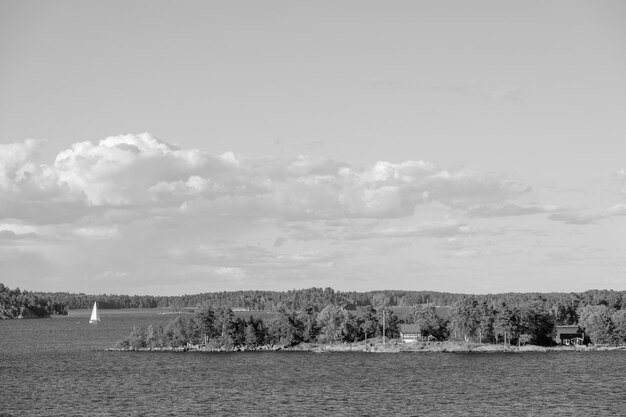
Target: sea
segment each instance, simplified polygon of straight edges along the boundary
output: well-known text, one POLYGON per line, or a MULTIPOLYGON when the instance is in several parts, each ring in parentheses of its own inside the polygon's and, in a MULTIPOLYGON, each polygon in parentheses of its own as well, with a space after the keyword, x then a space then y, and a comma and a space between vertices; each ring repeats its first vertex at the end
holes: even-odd
POLYGON ((626 351, 514 353, 411 353, 215 352, 118 352, 106 350, 135 327, 168 322, 174 316, 147 309, 130 310, 100 310, 101 324, 89 325, 89 310, 71 310, 68 316, 26 320, 0 320, 0 416, 355 416, 554 416, 559 415, 626 416, 626 351))

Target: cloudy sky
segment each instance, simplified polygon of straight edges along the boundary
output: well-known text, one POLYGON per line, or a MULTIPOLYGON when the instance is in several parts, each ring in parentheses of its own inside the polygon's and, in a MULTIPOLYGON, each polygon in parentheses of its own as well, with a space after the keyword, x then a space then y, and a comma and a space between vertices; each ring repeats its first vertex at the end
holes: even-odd
POLYGON ((339 290, 407 289, 478 293, 513 291, 578 291, 594 288, 626 289, 626 3, 622 1, 401 1, 266 1, 140 2, 49 2, 7 1, 0 3, 0 283, 29 290, 170 295, 240 289, 286 289, 330 286, 339 290))

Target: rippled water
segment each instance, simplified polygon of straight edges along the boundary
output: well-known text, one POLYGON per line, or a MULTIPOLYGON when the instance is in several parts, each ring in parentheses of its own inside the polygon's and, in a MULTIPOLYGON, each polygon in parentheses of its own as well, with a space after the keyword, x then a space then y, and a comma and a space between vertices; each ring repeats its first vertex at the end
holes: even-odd
POLYGON ((396 415, 475 416, 492 415, 537 416, 573 413, 580 415, 626 415, 626 352, 510 353, 433 354, 425 353, 381 354, 355 353, 259 352, 237 353, 132 353, 108 352, 97 349, 112 346, 116 340, 129 334, 133 326, 168 321, 170 316, 157 315, 152 311, 101 311, 101 325, 87 325, 89 311, 71 312, 69 317, 40 320, 0 321, 0 416, 63 415, 119 416, 272 415, 340 415, 361 416, 396 415))

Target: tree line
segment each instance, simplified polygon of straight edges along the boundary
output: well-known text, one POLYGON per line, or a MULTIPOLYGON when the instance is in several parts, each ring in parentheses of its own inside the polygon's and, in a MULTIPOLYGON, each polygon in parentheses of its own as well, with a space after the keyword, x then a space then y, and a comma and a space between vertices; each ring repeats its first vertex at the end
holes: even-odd
MULTIPOLYGON (((49 298, 52 302, 73 309, 88 309, 96 300, 101 308, 169 308, 173 309, 219 307, 257 311, 301 310, 313 305, 321 309, 326 305, 333 304, 352 309, 361 306, 371 305, 373 297, 380 293, 384 294, 389 300, 389 305, 401 307, 409 307, 422 304, 433 304, 441 306, 450 306, 468 295, 433 291, 418 291, 388 290, 364 292, 346 292, 336 291, 331 288, 309 288, 289 291, 272 291, 254 290, 217 292, 175 296, 125 295, 104 294, 92 295, 81 293, 53 292, 34 292, 37 296, 49 298)), ((539 300, 543 304, 554 310, 558 324, 571 324, 577 321, 576 310, 582 305, 605 305, 615 310, 626 308, 626 291, 600 290, 590 290, 578 293, 509 293, 478 295, 473 296, 480 302, 486 302, 490 305, 498 305, 504 303, 508 305, 518 305, 539 300)))
POLYGON ((65 305, 46 296, 31 292, 19 290, 19 288, 11 289, 0 283, 0 319, 5 319, 27 317, 47 317, 54 314, 67 314, 67 309, 65 305))

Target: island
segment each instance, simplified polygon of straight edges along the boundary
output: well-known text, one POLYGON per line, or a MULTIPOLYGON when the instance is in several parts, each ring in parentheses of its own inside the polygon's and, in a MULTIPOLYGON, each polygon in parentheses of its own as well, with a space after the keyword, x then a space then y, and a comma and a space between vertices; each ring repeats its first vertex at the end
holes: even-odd
POLYGON ((390 298, 382 293, 373 296, 368 304, 358 306, 340 305, 333 303, 308 304, 300 308, 289 308, 285 303, 266 320, 260 317, 268 312, 234 312, 229 306, 206 307, 193 314, 186 314, 175 317, 165 325, 150 325, 146 327, 135 327, 128 336, 119 341, 111 350, 132 351, 242 351, 275 350, 325 352, 338 351, 381 352, 486 352, 567 351, 626 348, 626 310, 609 306, 605 303, 579 303, 574 310, 567 306, 550 306, 548 298, 539 294, 532 298, 509 295, 509 302, 488 302, 485 298, 469 295, 460 296, 449 306, 440 306, 427 302, 404 308, 390 305, 390 298))

